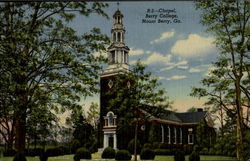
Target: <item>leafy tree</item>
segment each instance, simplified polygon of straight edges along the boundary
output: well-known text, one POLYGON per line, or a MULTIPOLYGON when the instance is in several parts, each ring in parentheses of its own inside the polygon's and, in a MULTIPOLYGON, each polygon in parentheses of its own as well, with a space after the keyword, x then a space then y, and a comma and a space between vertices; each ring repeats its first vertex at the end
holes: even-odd
POLYGON ((12 113, 15 119, 16 142, 16 149, 20 152, 24 151, 25 147, 26 123, 27 118, 33 110, 39 108, 41 104, 49 110, 54 110, 58 112, 63 112, 67 109, 71 110, 80 107, 76 102, 80 100, 80 96, 88 96, 97 91, 96 84, 97 86, 98 71, 100 68, 100 62, 104 59, 101 57, 94 57, 92 53, 96 51, 105 50, 105 45, 109 40, 106 35, 102 35, 99 29, 94 28, 88 33, 81 35, 77 35, 75 30, 68 25, 74 18, 76 14, 83 16, 88 16, 93 13, 107 17, 102 8, 108 5, 97 2, 90 3, 84 2, 34 2, 30 3, 16 2, 5 2, 0 4, 0 65, 0 70, 1 74, 0 78, 1 102, 6 101, 3 105, 6 110, 12 113), (8 89, 4 89, 7 85, 8 89))
POLYGON ((87 121, 95 127, 93 128, 97 128, 97 123, 98 125, 97 121, 99 116, 99 108, 97 103, 92 102, 87 113, 87 121))
POLYGON ((189 112, 196 112, 197 110, 197 108, 193 106, 193 107, 190 108, 186 111, 189 112))
POLYGON ((197 1, 196 4, 197 9, 203 10, 201 17, 201 23, 207 27, 207 31, 213 33, 216 39, 215 43, 220 52, 218 59, 214 64, 216 69, 211 72, 216 76, 202 81, 204 83, 218 93, 216 95, 203 89, 194 90, 201 96, 208 96, 216 101, 220 106, 224 106, 227 112, 232 112, 237 118, 237 135, 236 139, 237 149, 237 160, 244 160, 243 141, 243 123, 244 125, 243 109, 244 105, 249 108, 244 100, 250 100, 249 85, 250 80, 249 69, 250 62, 249 51, 249 38, 250 30, 249 21, 250 13, 248 9, 249 7, 249 1, 197 1), (233 107, 233 111, 227 110, 233 107), (229 100, 229 105, 227 100, 229 100))
MULTIPOLYGON (((168 97, 166 97, 166 91, 163 89, 159 89, 160 84, 156 78, 152 78, 150 72, 145 71, 146 67, 139 61, 137 61, 136 65, 133 66, 130 72, 118 75, 114 78, 115 82, 113 89, 108 94, 115 97, 108 102, 109 103, 108 108, 118 115, 120 121, 118 123, 118 131, 124 127, 128 127, 134 125, 135 127, 135 136, 134 140, 137 140, 137 136, 138 130, 139 119, 145 119, 149 116, 147 115, 142 116, 141 110, 145 110, 150 114, 157 116, 161 115, 163 110, 170 107, 170 103, 168 97)), ((136 147, 137 142, 135 141, 135 148, 134 154, 137 155, 136 147)))
POLYGON ((94 129, 90 123, 88 123, 86 119, 83 115, 81 111, 77 112, 79 113, 75 113, 70 117, 73 117, 72 124, 73 130, 74 128, 73 135, 73 140, 78 140, 80 144, 81 147, 90 148, 94 141, 94 129))

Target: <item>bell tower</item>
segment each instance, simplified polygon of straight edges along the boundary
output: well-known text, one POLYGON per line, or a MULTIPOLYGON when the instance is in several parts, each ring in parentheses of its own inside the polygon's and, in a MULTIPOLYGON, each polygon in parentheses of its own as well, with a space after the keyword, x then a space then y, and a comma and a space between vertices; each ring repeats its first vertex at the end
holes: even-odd
MULTIPOLYGON (((114 97, 110 96, 107 96, 106 93, 108 91, 113 90, 113 85, 115 85, 115 81, 114 77, 118 74, 121 74, 129 72, 129 50, 130 50, 125 44, 125 31, 126 31, 123 25, 123 15, 119 9, 117 9, 113 16, 113 25, 111 29, 111 43, 109 47, 107 48, 108 52, 108 64, 107 68, 103 70, 100 76, 100 121, 99 127, 100 129, 100 134, 105 125, 104 116, 106 116, 108 112, 114 110, 112 109, 108 109, 108 101, 114 97)), ((102 137, 100 137, 100 143, 102 143, 102 137)))
POLYGON ((128 66, 129 60, 128 56, 129 50, 130 49, 126 46, 124 41, 125 37, 125 29, 123 26, 123 16, 119 9, 118 9, 113 16, 114 23, 111 30, 111 43, 109 47, 108 48, 108 66, 102 73, 102 77, 108 75, 112 74, 116 74, 118 72, 127 72, 129 68, 129 64, 128 66))

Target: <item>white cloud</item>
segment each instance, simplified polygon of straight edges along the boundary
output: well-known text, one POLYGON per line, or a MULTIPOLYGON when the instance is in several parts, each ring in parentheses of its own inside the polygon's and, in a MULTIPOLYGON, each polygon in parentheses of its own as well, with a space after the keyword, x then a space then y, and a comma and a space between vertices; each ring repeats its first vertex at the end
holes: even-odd
POLYGON ((197 73, 203 71, 201 69, 197 68, 190 68, 188 72, 193 73, 197 73))
POLYGON ((215 52, 215 46, 213 43, 214 39, 211 37, 203 37, 197 34, 190 34, 187 39, 183 40, 178 40, 174 45, 171 50, 172 53, 177 54, 181 56, 189 57, 203 55, 208 54, 212 52, 215 52))
POLYGON ((159 75, 158 80, 175 80, 184 79, 188 77, 184 75, 174 75, 170 77, 166 77, 160 76, 159 75))
POLYGON ((160 36, 160 37, 154 40, 150 41, 150 44, 158 43, 166 39, 173 37, 175 33, 175 30, 173 29, 169 32, 163 32, 160 36))
POLYGON ((170 62, 167 64, 165 65, 168 65, 160 70, 161 71, 165 71, 170 70, 174 68, 184 69, 188 69, 190 67, 186 64, 188 64, 188 61, 184 60, 182 61, 174 63, 176 62, 170 62))
POLYGON ((130 55, 131 53, 131 56, 135 56, 144 54, 146 52, 142 49, 137 49, 131 48, 129 52, 130 55))
POLYGON ((147 59, 143 61, 145 64, 149 64, 164 63, 169 63, 172 57, 172 55, 163 55, 159 53, 155 52, 153 52, 147 59))
POLYGON ((184 75, 175 75, 173 76, 172 76, 168 78, 165 79, 167 80, 175 80, 184 79, 188 77, 184 75))

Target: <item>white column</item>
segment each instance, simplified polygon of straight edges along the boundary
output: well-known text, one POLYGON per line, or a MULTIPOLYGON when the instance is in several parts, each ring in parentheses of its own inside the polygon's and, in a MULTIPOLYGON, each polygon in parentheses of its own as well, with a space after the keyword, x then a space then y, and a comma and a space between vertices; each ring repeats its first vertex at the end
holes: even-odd
POLYGON ((107 136, 104 132, 103 146, 104 150, 107 146, 106 147, 107 144, 107 136))
POLYGON ((117 32, 115 32, 116 34, 116 43, 118 40, 118 36, 117 32))
POLYGON ((117 147, 117 137, 116 132, 113 137, 114 137, 114 148, 116 151, 117 147))
POLYGON ((162 134, 161 137, 162 135, 162 143, 164 143, 164 128, 162 124, 161 126, 161 127, 162 132, 161 130, 162 134))
POLYGON ((121 42, 123 42, 123 35, 121 31, 121 42))

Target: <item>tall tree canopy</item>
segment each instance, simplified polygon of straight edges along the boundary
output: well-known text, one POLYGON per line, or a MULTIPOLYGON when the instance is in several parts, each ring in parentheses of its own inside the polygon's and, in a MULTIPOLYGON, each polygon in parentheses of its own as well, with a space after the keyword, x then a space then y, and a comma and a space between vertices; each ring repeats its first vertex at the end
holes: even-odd
POLYGON ((161 83, 159 82, 157 78, 152 77, 151 72, 146 72, 146 66, 139 61, 134 65, 129 72, 125 73, 119 74, 114 78, 114 82, 113 89, 108 92, 112 99, 109 100, 108 104, 108 108, 116 114, 117 114, 119 119, 118 124, 118 128, 117 132, 119 136, 119 132, 120 134, 127 135, 126 139, 128 139, 131 132, 135 131, 134 144, 135 148, 134 155, 137 155, 137 137, 139 120, 146 120, 150 116, 157 116, 161 115, 164 110, 171 107, 170 105, 171 103, 166 95, 166 91, 160 88, 161 83), (131 128, 135 124, 135 129, 131 128))
POLYGON ((208 88, 194 88, 192 92, 193 95, 201 97, 205 96, 209 96, 209 104, 213 104, 219 108, 223 108, 232 116, 237 118, 237 138, 236 142, 237 148, 237 160, 244 160, 243 139, 243 128, 244 121, 250 121, 245 119, 244 120, 243 111, 244 107, 249 109, 250 95, 250 51, 249 53, 250 45, 250 31, 249 18, 250 16, 249 7, 250 1, 242 1, 196 1, 196 7, 201 10, 202 10, 201 23, 207 27, 207 31, 213 34, 215 38, 215 43, 220 53, 219 53, 217 61, 213 63, 214 69, 210 72, 210 76, 202 80, 202 84, 208 88))
POLYGON ((105 45, 109 40, 106 35, 101 34, 100 29, 94 28, 88 33, 81 35, 77 35, 76 31, 69 25, 76 15, 87 16, 94 13, 107 17, 102 9, 108 5, 97 2, 90 3, 84 2, 33 2, 29 3, 17 2, 5 2, 0 4, 0 74, 0 94, 1 92, 0 104, 1 110, 9 111, 9 114, 13 114, 15 119, 16 135, 16 149, 20 152, 25 149, 25 129, 26 119, 35 109, 40 107, 41 104, 50 110, 63 111, 66 109, 72 110, 80 107, 77 103, 81 97, 88 96, 97 91, 96 85, 97 85, 98 71, 100 68, 100 62, 104 59, 101 57, 94 57, 92 53, 105 49, 105 45))

